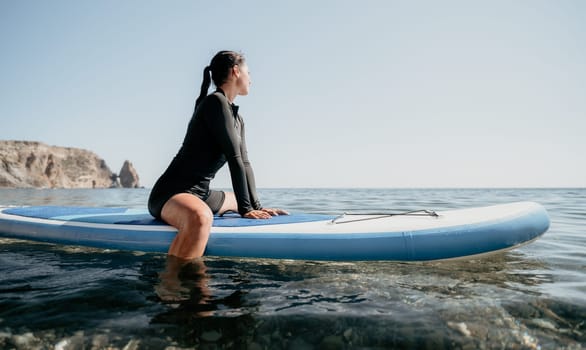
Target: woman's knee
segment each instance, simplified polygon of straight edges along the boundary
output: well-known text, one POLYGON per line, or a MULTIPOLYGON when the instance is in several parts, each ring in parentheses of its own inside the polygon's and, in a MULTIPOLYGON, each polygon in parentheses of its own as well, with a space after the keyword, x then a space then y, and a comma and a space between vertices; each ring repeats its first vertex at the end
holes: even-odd
POLYGON ((192 226, 197 226, 201 227, 210 228, 213 222, 213 214, 209 207, 206 204, 205 206, 191 209, 188 215, 187 222, 192 226))

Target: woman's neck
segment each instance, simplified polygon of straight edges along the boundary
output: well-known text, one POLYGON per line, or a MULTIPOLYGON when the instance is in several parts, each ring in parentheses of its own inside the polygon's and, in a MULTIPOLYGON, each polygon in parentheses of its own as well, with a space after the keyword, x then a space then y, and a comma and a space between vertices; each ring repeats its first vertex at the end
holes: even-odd
POLYGON ((237 87, 232 84, 228 83, 224 83, 220 88, 224 93, 226 97, 230 103, 234 103, 234 101, 238 93, 237 87))

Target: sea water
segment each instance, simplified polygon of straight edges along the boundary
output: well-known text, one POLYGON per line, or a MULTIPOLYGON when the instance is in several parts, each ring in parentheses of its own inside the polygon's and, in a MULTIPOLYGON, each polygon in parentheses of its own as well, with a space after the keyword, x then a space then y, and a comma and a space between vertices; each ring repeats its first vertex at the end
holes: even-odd
MULTIPOLYGON (((376 262, 327 262, 207 257, 185 266, 174 283, 162 278, 167 262, 166 255, 61 246, 0 238, 0 349, 171 349, 186 348, 209 349, 384 349, 398 348, 433 349, 580 349, 586 346, 586 189, 260 189, 259 193, 264 205, 284 208, 294 212, 337 213, 348 211, 372 212, 423 209, 444 210, 527 200, 541 203, 549 212, 552 222, 549 231, 535 242, 511 251, 480 258, 418 263, 376 262)), ((0 205, 52 205, 144 207, 149 193, 147 189, 69 190, 24 190, 2 189, 0 193, 0 205)))

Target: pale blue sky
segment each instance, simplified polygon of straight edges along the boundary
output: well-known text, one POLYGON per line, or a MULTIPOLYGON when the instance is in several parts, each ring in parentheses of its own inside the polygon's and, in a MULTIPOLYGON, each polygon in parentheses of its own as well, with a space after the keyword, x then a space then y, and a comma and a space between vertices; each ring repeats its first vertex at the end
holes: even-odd
MULTIPOLYGON (((18 1, 4 0, 0 4, 0 139, 36 140, 55 145, 85 148, 100 154, 116 173, 126 158, 134 163, 144 185, 151 186, 179 148, 198 93, 203 69, 216 51, 223 49, 242 50, 247 58, 253 83, 250 95, 236 99, 247 125, 247 141, 259 187, 586 187, 586 1, 287 1, 18 1)), ((216 187, 230 186, 227 172, 218 175, 216 187)))

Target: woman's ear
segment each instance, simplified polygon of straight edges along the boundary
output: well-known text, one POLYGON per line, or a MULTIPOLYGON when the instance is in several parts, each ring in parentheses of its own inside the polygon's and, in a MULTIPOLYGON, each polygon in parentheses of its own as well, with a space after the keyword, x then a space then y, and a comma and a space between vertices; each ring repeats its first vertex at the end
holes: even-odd
POLYGON ((234 65, 232 68, 232 74, 238 79, 241 73, 240 74, 240 69, 239 65, 234 65))

